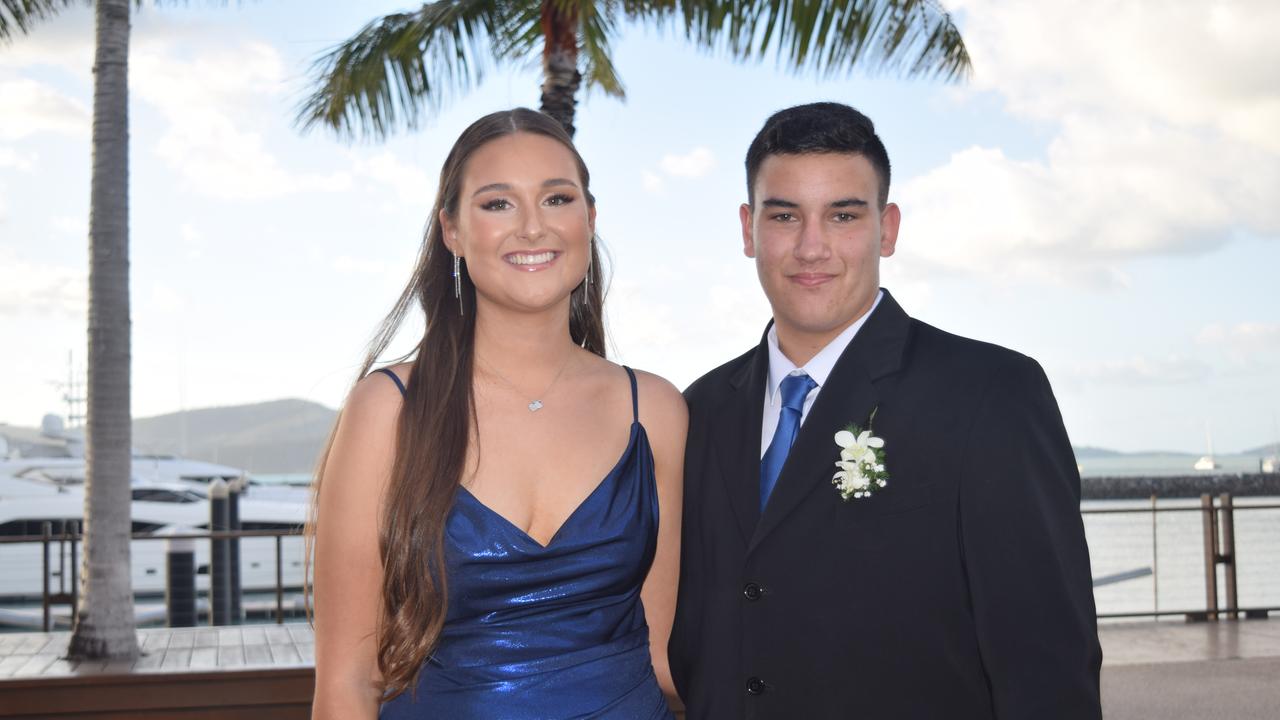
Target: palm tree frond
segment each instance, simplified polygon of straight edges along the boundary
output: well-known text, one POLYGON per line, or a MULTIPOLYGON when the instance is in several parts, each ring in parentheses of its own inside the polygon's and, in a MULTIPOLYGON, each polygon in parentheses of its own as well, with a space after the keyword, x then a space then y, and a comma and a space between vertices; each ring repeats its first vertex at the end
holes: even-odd
POLYGON ((317 125, 327 126, 340 136, 353 137, 361 130, 383 139, 400 123, 416 129, 425 111, 437 112, 455 93, 462 93, 481 80, 487 63, 501 61, 510 31, 508 24, 508 4, 489 0, 450 1, 429 2, 414 12, 388 15, 365 26, 359 33, 318 58, 312 66, 313 90, 300 107, 297 121, 304 130, 317 125))
POLYGON ((594 3, 582 3, 586 7, 581 18, 581 28, 579 34, 583 59, 583 74, 588 88, 599 88, 607 95, 625 100, 625 89, 611 60, 610 40, 616 32, 617 22, 616 8, 614 3, 602 3, 603 7, 594 3))
MULTIPOLYGON (((762 58, 772 50, 780 61, 797 71, 812 70, 827 76, 845 72, 857 66, 909 76, 934 76, 950 81, 962 79, 971 71, 970 57, 951 15, 934 0, 766 0, 731 2, 712 0, 686 0, 677 4, 688 40, 709 50, 726 53, 736 59, 762 58)), ((631 2, 644 6, 649 17, 666 18, 675 14, 666 2, 631 2)))
POLYGON ((81 3, 76 0, 0 0, 0 40, 8 40, 18 33, 25 34, 38 22, 54 15, 65 7, 76 4, 89 4, 85 2, 81 3))

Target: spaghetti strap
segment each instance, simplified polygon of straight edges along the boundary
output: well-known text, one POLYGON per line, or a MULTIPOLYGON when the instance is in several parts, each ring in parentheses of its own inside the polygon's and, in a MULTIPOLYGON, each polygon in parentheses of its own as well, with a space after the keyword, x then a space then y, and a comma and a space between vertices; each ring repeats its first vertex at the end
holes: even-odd
POLYGON ((405 386, 397 375, 388 368, 380 368, 374 371, 377 372, 384 373, 392 379, 402 395, 403 396, 407 395, 405 386))
POLYGON ((633 421, 638 423, 638 394, 636 377, 634 371, 629 366, 623 366, 627 373, 630 381, 633 409, 633 421))

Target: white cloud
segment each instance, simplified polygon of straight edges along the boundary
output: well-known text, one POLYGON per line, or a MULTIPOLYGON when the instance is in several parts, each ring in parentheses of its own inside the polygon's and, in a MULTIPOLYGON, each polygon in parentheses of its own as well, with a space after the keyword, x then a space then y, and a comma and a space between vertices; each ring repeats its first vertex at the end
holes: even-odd
POLYGON ((658 175, 650 171, 646 170, 641 172, 641 183, 643 191, 653 194, 662 194, 665 190, 665 181, 658 175))
POLYGON ((179 290, 164 284, 153 284, 147 305, 147 309, 152 310, 158 314, 167 315, 180 315, 188 308, 184 297, 179 290))
POLYGON ((1273 68, 1280 65, 1280 49, 1265 30, 1280 22, 1280 5, 1256 2, 1254 7, 1148 2, 1019 3, 1008 0, 961 0, 954 7, 965 11, 964 33, 975 64, 974 88, 1000 94, 1014 113, 1048 125, 1056 132, 1043 159, 1019 159, 993 148, 975 147, 954 154, 948 163, 905 182, 896 197, 905 208, 903 253, 949 270, 960 269, 1001 278, 1019 277, 1096 285, 1123 284, 1119 263, 1136 256, 1200 253, 1216 249, 1242 230, 1270 237, 1280 234, 1280 135, 1280 87, 1273 82, 1273 68))
POLYGON ((668 175, 687 178, 697 178, 705 176, 715 166, 715 158, 710 149, 704 146, 698 146, 683 155, 668 154, 663 156, 660 162, 661 169, 668 175))
POLYGON ((87 307, 87 272, 82 269, 31 262, 22 259, 10 251, 0 248, 0 315, 55 313, 74 316, 83 316, 87 307))
POLYGON ((1207 363, 1197 359, 1175 354, 1164 357, 1153 358, 1141 356, 1076 367, 1068 372, 1069 379, 1088 386, 1098 384, 1130 386, 1139 385, 1168 385, 1194 383, 1208 379, 1214 373, 1207 363))
POLYGON ((0 146, 0 168, 9 168, 24 172, 28 172, 35 166, 38 161, 38 155, 33 152, 24 152, 8 147, 0 146))
MULTIPOLYGON (((13 140, 43 132, 60 133, 87 137, 89 126, 90 114, 85 104, 42 83, 26 78, 0 80, 0 116, 5 119, 0 125, 0 139, 13 140)), ((0 152, 0 167, 5 166, 4 154, 0 152)))
MULTIPOLYGON (((258 128, 272 128, 291 134, 291 129, 278 127, 290 108, 289 70, 279 52, 271 45, 245 36, 241 28, 216 26, 185 20, 168 12, 150 11, 136 15, 130 54, 130 92, 134 98, 155 107, 170 124, 150 148, 135 135, 134 153, 152 149, 195 191, 214 198, 242 200, 265 199, 306 191, 333 192, 350 188, 351 176, 341 172, 308 172, 283 166, 258 128)), ((0 52, 0 66, 22 70, 34 66, 52 66, 72 75, 91 93, 92 13, 68 11, 0 52)), ((28 78, 0 84, 0 117, 6 117, 0 137, 20 137, 40 129, 85 132, 90 118, 86 103, 58 93, 28 78), (22 118, 21 122, 9 123, 9 116, 22 118)))
POLYGON ((384 151, 371 156, 353 155, 352 160, 355 175, 369 178, 385 185, 392 189, 398 198, 407 205, 427 211, 433 203, 435 187, 429 175, 422 168, 402 163, 391 151, 384 151))
POLYGON ((1196 335, 1196 342, 1201 345, 1224 348, 1230 350, 1253 351, 1272 349, 1280 349, 1280 324, 1255 322, 1241 322, 1233 325, 1217 323, 1206 326, 1196 335))
POLYGON ((139 97, 157 108, 169 122, 169 127, 155 145, 156 152, 198 192, 220 199, 265 199, 303 191, 333 192, 350 188, 351 180, 347 173, 307 173, 285 168, 268 149, 264 135, 249 129, 271 124, 263 120, 265 111, 277 109, 285 92, 284 64, 275 48, 257 41, 229 41, 202 50, 188 61, 179 49, 162 37, 139 45, 132 60, 131 81, 139 97))

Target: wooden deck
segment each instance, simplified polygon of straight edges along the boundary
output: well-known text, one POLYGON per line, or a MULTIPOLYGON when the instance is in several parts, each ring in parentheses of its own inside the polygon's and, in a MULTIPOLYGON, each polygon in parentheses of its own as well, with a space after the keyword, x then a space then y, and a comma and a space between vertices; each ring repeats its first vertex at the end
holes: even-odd
POLYGON ((308 718, 313 687, 314 639, 310 627, 303 623, 212 628, 146 629, 137 632, 142 655, 132 662, 76 662, 63 658, 70 636, 70 632, 0 634, 0 718, 270 718, 308 718))

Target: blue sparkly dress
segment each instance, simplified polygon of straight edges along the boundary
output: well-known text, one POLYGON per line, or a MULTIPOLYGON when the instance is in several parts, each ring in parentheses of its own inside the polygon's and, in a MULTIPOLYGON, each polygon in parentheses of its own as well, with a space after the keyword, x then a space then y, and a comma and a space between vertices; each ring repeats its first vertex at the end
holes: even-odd
POLYGON ((544 547, 461 487, 446 521, 447 615, 438 645, 421 672, 416 688, 381 705, 381 720, 440 718, 451 720, 561 720, 593 718, 625 720, 667 720, 672 718, 651 665, 646 621, 639 593, 655 552, 658 517, 658 504, 652 454, 643 425, 639 424, 635 374, 626 367, 631 384, 634 414, 627 448, 611 470, 544 547))

